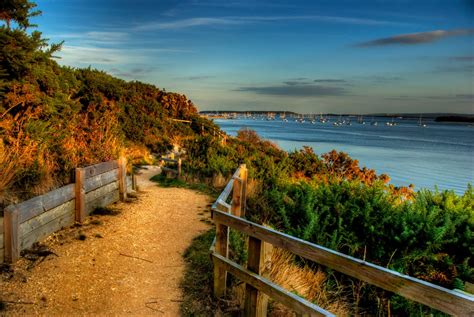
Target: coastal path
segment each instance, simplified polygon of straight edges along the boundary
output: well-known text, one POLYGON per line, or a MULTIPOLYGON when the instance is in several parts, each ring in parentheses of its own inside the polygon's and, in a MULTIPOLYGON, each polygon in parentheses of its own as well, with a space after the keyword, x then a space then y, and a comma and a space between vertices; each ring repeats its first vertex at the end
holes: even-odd
POLYGON ((0 285, 0 298, 6 306, 4 311, 0 311, 0 315, 12 316, 21 315, 143 315, 178 316, 182 295, 179 285, 184 273, 185 264, 182 255, 186 248, 190 245, 193 238, 209 229, 204 220, 210 216, 209 210, 211 198, 205 195, 189 189, 158 187, 156 183, 149 181, 150 177, 160 172, 157 167, 150 167, 137 177, 140 191, 132 202, 119 202, 106 209, 105 215, 95 215, 87 218, 83 225, 64 229, 50 236, 44 243, 53 254, 35 259, 22 258, 10 269, 3 267, 0 285))

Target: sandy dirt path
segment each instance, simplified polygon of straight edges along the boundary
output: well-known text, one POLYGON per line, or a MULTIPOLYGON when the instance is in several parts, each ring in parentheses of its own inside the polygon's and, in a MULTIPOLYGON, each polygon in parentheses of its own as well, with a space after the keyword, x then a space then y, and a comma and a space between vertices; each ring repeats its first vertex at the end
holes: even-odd
POLYGON ((13 268, 13 273, 4 270, 0 282, 0 299, 6 302, 6 311, 0 312, 0 315, 43 315, 48 316, 63 315, 144 315, 179 316, 179 307, 182 294, 179 286, 184 270, 183 252, 190 244, 192 239, 209 228, 202 220, 209 217, 210 197, 188 189, 168 188, 160 188, 154 183, 147 181, 149 177, 157 173, 158 169, 149 169, 139 176, 140 193, 134 202, 113 204, 112 208, 118 211, 118 215, 90 216, 84 226, 65 229, 47 239, 45 243, 58 255, 49 255, 42 262, 38 261, 28 270, 28 266, 32 266, 32 261, 21 259, 13 268))

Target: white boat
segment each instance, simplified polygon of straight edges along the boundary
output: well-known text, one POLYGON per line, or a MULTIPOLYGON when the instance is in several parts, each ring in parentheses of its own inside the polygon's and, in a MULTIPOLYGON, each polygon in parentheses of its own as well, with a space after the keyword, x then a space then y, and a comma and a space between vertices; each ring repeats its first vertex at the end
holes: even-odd
POLYGON ((422 116, 420 113, 420 116, 418 124, 420 127, 425 128, 427 127, 427 124, 424 124, 422 121, 422 116))

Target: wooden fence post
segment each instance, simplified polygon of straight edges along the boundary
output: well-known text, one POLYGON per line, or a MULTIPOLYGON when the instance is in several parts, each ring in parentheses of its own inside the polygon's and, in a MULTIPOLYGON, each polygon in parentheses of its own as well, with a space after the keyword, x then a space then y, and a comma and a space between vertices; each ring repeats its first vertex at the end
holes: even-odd
POLYGON ((248 171, 245 164, 242 164, 241 167, 240 177, 242 181, 241 187, 242 186, 241 192, 242 190, 241 205, 241 217, 245 217, 246 213, 247 201, 247 187, 248 171))
POLYGON ((138 188, 136 174, 134 174, 136 173, 132 174, 132 189, 136 191, 138 190, 138 188))
POLYGON ((81 224, 84 220, 86 211, 85 210, 85 191, 84 187, 85 177, 85 172, 83 168, 76 168, 75 171, 75 221, 81 224))
POLYGON ((241 217, 242 196, 242 180, 243 179, 239 178, 233 180, 233 187, 232 198, 231 213, 236 216, 241 217))
POLYGON ((121 201, 125 201, 127 197, 126 176, 126 158, 124 157, 120 157, 118 161, 118 171, 119 191, 119 196, 121 201))
POLYGON ((4 231, 5 261, 8 263, 13 263, 17 261, 19 257, 20 253, 19 238, 19 210, 16 208, 9 208, 4 210, 4 231))
MULTIPOLYGON (((246 284, 245 297, 244 312, 244 316, 249 317, 265 317, 267 313, 268 297, 260 292, 250 284, 246 284)), ((248 248, 248 256, 247 269, 261 276, 261 274, 264 268, 265 256, 264 243, 260 240, 253 237, 249 237, 248 248)))
MULTIPOLYGON (((218 223, 216 225, 216 237, 215 252, 227 258, 228 256, 229 227, 218 223)), ((214 291, 214 296, 218 298, 224 296, 226 291, 227 271, 220 266, 214 263, 213 273, 214 277, 213 281, 214 291)))

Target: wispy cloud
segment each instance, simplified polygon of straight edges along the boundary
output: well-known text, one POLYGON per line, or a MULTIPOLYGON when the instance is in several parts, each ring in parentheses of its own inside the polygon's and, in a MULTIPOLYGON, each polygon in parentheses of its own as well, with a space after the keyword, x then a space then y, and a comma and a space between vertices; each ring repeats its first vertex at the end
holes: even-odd
POLYGON ((139 25, 132 29, 136 31, 148 31, 164 29, 180 29, 203 26, 215 26, 238 25, 267 22, 296 21, 304 21, 321 22, 347 24, 366 25, 390 25, 405 26, 411 24, 383 20, 356 18, 350 17, 315 15, 298 15, 294 16, 237 16, 215 17, 197 17, 164 22, 150 22, 139 25))
POLYGON ((438 95, 422 96, 422 98, 433 100, 448 100, 470 102, 474 99, 474 94, 467 93, 465 94, 459 94, 451 95, 453 94, 443 95, 438 95))
POLYGON ((289 81, 285 81, 282 83, 289 86, 306 85, 310 85, 314 83, 321 84, 321 83, 326 84, 348 84, 347 80, 343 79, 334 79, 330 78, 316 79, 312 80, 308 78, 302 77, 298 78, 296 78, 288 80, 289 81))
POLYGON ((295 80, 297 81, 293 81, 289 80, 291 81, 284 81, 283 84, 290 86, 305 85, 309 85, 310 83, 305 81, 301 81, 295 80))
POLYGON ((346 83, 347 81, 343 79, 315 79, 314 82, 319 83, 346 83))
POLYGON ((192 81, 199 80, 204 80, 212 78, 215 78, 215 76, 205 75, 196 75, 196 76, 178 77, 176 78, 179 79, 188 80, 192 81))
POLYGON ((66 42, 77 41, 82 43, 97 44, 108 44, 106 45, 114 44, 118 44, 123 43, 130 39, 130 34, 126 32, 110 31, 91 31, 89 32, 63 33, 53 34, 48 34, 47 37, 52 37, 56 39, 66 40, 66 42))
POLYGON ((438 66, 432 71, 435 73, 463 73, 472 76, 474 76, 474 64, 468 64, 466 65, 444 65, 438 66))
POLYGON ((386 100, 399 101, 405 101, 418 100, 419 98, 420 97, 410 96, 403 95, 399 96, 387 97, 383 98, 386 100))
POLYGON ((474 94, 470 93, 472 94, 458 94, 457 93, 456 98, 460 99, 464 99, 473 100, 474 98, 474 94))
POLYGON ((357 44, 356 46, 361 47, 388 46, 386 45, 409 45, 424 44, 434 42, 444 38, 458 36, 465 36, 474 34, 474 29, 458 29, 454 30, 440 30, 425 32, 406 34, 398 35, 390 37, 373 40, 357 44))
POLYGON ((370 80, 376 83, 388 83, 395 82, 403 80, 404 79, 400 76, 384 76, 376 75, 369 78, 370 80))
POLYGON ((154 69, 155 68, 145 67, 133 67, 135 68, 127 69, 123 69, 113 68, 109 70, 112 74, 122 78, 129 79, 137 79, 142 78, 146 75, 153 73, 154 69))
POLYGON ((452 56, 449 58, 456 61, 465 62, 474 62, 474 55, 465 55, 463 56, 452 56))
POLYGON ((271 86, 255 87, 241 87, 235 90, 237 91, 244 92, 252 92, 257 94, 266 95, 286 96, 291 97, 311 97, 334 96, 338 96, 345 95, 348 93, 346 89, 340 87, 336 87, 317 85, 300 84, 300 85, 271 86))
POLYGON ((192 51, 170 48, 159 48, 145 49, 139 48, 135 49, 113 48, 107 48, 91 46, 72 46, 65 45, 57 55, 61 58, 62 62, 69 65, 78 66, 101 64, 108 64, 112 65, 121 64, 128 64, 134 61, 142 61, 156 54, 163 53, 187 53, 192 51))

